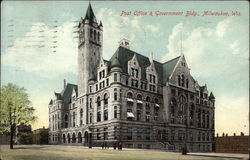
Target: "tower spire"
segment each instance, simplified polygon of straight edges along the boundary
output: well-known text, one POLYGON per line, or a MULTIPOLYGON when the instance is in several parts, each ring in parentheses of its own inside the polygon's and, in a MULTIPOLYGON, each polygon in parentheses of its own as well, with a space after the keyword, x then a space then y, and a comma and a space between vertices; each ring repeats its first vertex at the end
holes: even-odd
POLYGON ((89 3, 85 17, 85 20, 87 20, 87 19, 91 21, 92 22, 96 22, 96 18, 93 11, 90 1, 89 2, 89 3))

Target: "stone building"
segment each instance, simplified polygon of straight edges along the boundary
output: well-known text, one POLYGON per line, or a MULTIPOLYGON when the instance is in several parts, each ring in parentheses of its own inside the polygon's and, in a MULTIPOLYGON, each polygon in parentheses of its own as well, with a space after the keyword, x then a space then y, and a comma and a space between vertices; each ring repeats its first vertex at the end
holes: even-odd
POLYGON ((100 146, 105 140, 110 146, 117 142, 122 142, 124 147, 132 148, 165 149, 178 151, 186 145, 190 151, 210 151, 214 150, 214 110, 215 98, 212 93, 207 90, 207 86, 200 86, 196 80, 190 75, 190 70, 183 54, 169 61, 163 63, 153 60, 153 56, 146 57, 130 49, 129 40, 122 39, 119 46, 113 56, 108 60, 102 59, 103 39, 103 26, 101 20, 98 24, 90 3, 84 19, 80 19, 79 26, 78 63, 78 85, 67 83, 64 79, 64 89, 59 93, 55 93, 49 104, 49 144, 56 144, 84 145, 95 146, 100 146))

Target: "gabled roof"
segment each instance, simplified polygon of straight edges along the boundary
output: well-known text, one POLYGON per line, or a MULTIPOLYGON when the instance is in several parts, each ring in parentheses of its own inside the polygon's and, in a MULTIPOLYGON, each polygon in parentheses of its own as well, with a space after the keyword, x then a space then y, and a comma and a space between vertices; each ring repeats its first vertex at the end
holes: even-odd
POLYGON ((180 57, 180 56, 177 57, 168 61, 164 63, 163 64, 163 78, 164 76, 163 81, 166 82, 172 73, 180 57))
POLYGON ((215 98, 212 92, 211 92, 209 96, 209 99, 215 99, 215 98))
POLYGON ((58 93, 54 92, 55 96, 56 96, 56 100, 63 100, 63 99, 60 93, 58 93))
MULTIPOLYGON (((128 73, 128 61, 129 61, 133 58, 134 54, 136 55, 140 68, 141 66, 141 71, 142 79, 145 80, 146 80, 146 68, 151 65, 149 58, 140 54, 137 53, 127 48, 125 48, 121 46, 120 45, 110 60, 111 64, 118 60, 121 66, 121 68, 123 72, 128 73)), ((163 64, 159 62, 154 60, 153 63, 154 61, 155 68, 158 75, 158 82, 161 84, 165 84, 167 79, 168 79, 172 72, 175 66, 179 59, 179 57, 176 58, 171 60, 163 64)))
POLYGON ((64 89, 61 93, 63 99, 65 103, 69 103, 72 95, 73 89, 75 89, 77 95, 78 93, 78 89, 77 85, 72 84, 68 83, 67 83, 66 87, 64 89))
POLYGON ((49 105, 53 104, 52 98, 49 103, 49 105))
POLYGON ((87 11, 85 17, 85 21, 87 19, 91 21, 92 22, 96 22, 96 18, 93 11, 91 4, 90 2, 89 5, 87 9, 87 11))

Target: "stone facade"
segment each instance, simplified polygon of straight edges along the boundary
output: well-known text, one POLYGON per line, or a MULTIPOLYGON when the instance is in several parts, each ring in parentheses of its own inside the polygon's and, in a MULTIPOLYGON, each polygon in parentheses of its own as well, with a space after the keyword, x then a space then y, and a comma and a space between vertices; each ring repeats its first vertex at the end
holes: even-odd
POLYGON ((100 146, 105 140, 109 146, 113 145, 117 142, 122 142, 124 147, 133 148, 165 149, 179 151, 186 145, 190 151, 200 151, 209 152, 214 150, 214 109, 215 99, 212 93, 207 90, 207 86, 200 86, 196 80, 190 75, 190 70, 187 65, 184 55, 182 55, 164 63, 153 60, 153 54, 149 58, 130 50, 129 41, 125 39, 120 41, 120 45, 109 61, 102 58, 102 48, 103 44, 102 31, 103 27, 102 22, 97 23, 92 7, 89 5, 85 18, 79 22, 78 85, 76 85, 64 82, 64 90, 60 93, 55 93, 49 104, 49 144, 56 144, 82 145, 95 146, 100 146))

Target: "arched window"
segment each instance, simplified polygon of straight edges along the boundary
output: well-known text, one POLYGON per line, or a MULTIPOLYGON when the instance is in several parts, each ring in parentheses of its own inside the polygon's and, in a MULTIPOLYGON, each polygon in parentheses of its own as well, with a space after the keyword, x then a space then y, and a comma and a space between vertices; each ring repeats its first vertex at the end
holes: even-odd
POLYGON ((108 104, 108 96, 106 92, 104 95, 104 105, 108 104))
POLYGON ((117 98, 117 88, 114 88, 114 99, 116 102, 117 98))
POLYGON ((101 100, 99 95, 97 98, 97 105, 98 107, 101 106, 101 100))
POLYGON ((189 86, 189 81, 190 80, 186 79, 186 88, 190 87, 189 86))
POLYGON ((149 96, 147 96, 146 99, 147 102, 150 102, 151 100, 149 96))
POLYGON ((92 98, 90 98, 89 103, 90 110, 92 107, 92 98))
POLYGON ((178 84, 180 87, 181 83, 181 77, 182 76, 178 75, 178 84))
POLYGON ((90 38, 92 38, 93 31, 94 30, 90 29, 90 38))
POLYGON ((96 30, 94 30, 94 40, 96 40, 96 30))
POLYGON ((127 98, 133 98, 133 94, 130 92, 127 93, 127 98))
POLYGON ((65 124, 65 128, 68 128, 68 117, 67 113, 64 117, 65 124))
POLYGON ((138 100, 142 100, 142 98, 141 94, 138 94, 137 97, 138 100))
POLYGON ((98 32, 98 41, 100 41, 100 32, 98 32))
POLYGON ((159 102, 158 98, 155 98, 155 103, 158 104, 159 104, 159 102))
POLYGON ((82 119, 83 115, 83 109, 81 107, 80 112, 80 116, 82 119))
POLYGON ((184 95, 180 96, 179 101, 179 112, 181 112, 183 114, 185 110, 185 106, 186 100, 184 96, 182 96, 184 95))
POLYGON ((181 86, 184 87, 185 83, 185 77, 182 73, 181 78, 181 86))

